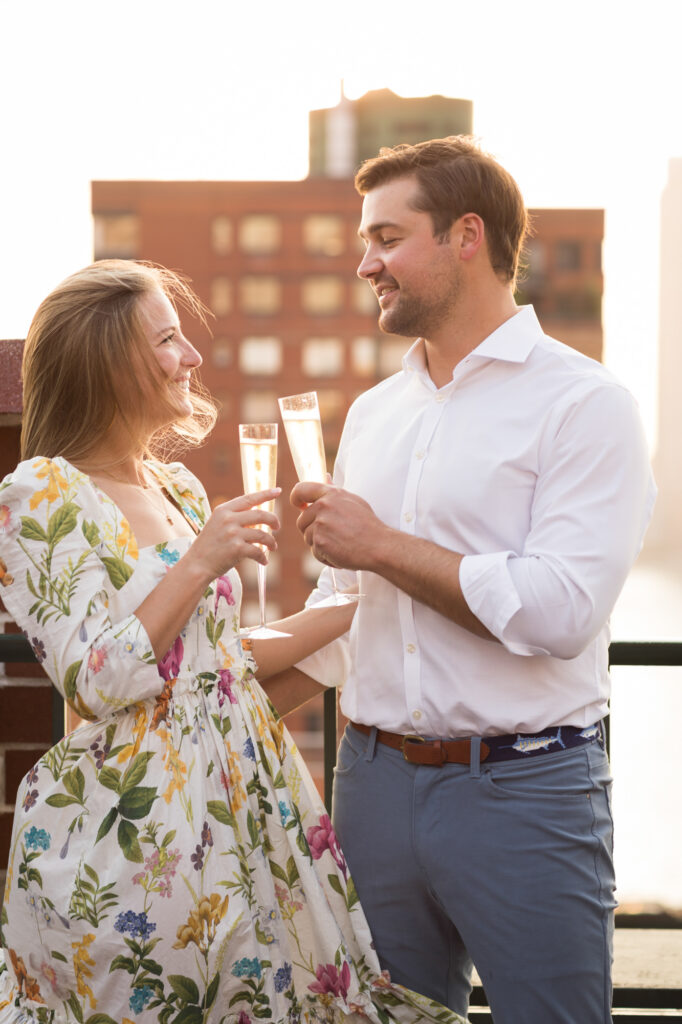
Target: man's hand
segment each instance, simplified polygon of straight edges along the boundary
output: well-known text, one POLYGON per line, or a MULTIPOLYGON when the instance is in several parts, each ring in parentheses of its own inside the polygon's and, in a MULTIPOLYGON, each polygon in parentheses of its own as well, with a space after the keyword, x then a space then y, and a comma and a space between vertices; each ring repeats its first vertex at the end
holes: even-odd
POLYGON ((293 506, 302 510, 297 521, 298 528, 317 559, 333 567, 357 570, 375 568, 383 544, 391 531, 377 518, 369 504, 357 495, 331 485, 313 482, 304 482, 296 485, 291 492, 290 501, 293 506))

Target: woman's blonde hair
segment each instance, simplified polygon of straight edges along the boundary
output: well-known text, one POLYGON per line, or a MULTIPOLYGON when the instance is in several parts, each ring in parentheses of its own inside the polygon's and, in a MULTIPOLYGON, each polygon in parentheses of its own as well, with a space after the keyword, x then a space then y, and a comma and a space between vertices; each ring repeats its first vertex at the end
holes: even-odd
POLYGON ((216 409, 193 375, 190 394, 193 415, 179 419, 164 377, 146 337, 139 300, 156 292, 164 293, 175 309, 182 307, 207 325, 207 310, 181 275, 149 262, 110 259, 98 261, 67 277, 40 305, 32 321, 25 344, 23 360, 23 409, 21 443, 22 458, 62 456, 72 461, 86 460, 116 420, 130 432, 131 444, 145 453, 167 456, 181 448, 202 443, 215 423, 216 409), (148 380, 153 380, 160 402, 168 405, 169 425, 151 432, 145 430, 142 412, 149 404, 148 380))

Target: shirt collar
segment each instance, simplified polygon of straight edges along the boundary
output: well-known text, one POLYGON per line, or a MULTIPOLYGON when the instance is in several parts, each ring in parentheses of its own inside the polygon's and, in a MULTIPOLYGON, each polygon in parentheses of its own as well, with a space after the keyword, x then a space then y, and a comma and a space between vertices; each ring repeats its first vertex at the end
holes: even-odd
MULTIPOLYGON (((497 359, 510 362, 523 363, 528 357, 533 348, 544 335, 532 305, 528 305, 520 308, 516 314, 502 324, 485 339, 470 353, 471 357, 487 359, 497 359)), ((403 370, 425 374, 427 369, 424 340, 419 337, 403 357, 403 370)))

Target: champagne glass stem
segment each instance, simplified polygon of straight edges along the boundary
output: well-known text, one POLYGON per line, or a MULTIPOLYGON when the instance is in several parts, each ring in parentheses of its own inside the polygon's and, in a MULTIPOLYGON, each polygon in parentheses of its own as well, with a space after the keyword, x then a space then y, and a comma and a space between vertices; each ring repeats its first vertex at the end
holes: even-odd
POLYGON ((264 628, 266 621, 266 572, 267 566, 257 562, 257 571, 258 593, 259 603, 260 621, 259 628, 264 628))

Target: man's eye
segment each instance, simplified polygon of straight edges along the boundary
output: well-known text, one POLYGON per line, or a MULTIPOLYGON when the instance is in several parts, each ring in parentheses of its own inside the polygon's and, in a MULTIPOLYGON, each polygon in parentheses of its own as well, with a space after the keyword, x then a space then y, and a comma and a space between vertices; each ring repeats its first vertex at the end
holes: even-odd
POLYGON ((397 240, 398 239, 390 237, 392 238, 384 238, 380 239, 380 243, 384 246, 389 246, 393 244, 397 241, 397 240))

